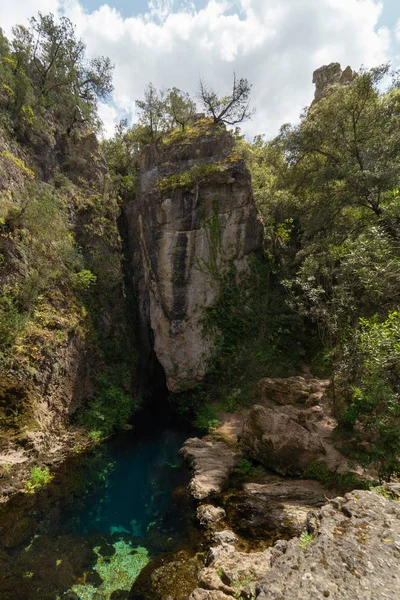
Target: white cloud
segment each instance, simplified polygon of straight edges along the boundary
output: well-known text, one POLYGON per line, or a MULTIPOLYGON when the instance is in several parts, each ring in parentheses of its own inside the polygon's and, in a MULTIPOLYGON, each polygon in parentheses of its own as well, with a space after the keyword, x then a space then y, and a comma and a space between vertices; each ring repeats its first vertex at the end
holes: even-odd
MULTIPOLYGON (((315 68, 333 61, 340 61, 343 67, 349 64, 354 68, 379 64, 388 59, 390 32, 386 29, 376 30, 382 5, 376 0, 209 0, 205 8, 195 11, 192 2, 179 3, 172 0, 151 0, 147 14, 124 19, 116 10, 105 5, 90 14, 85 12, 77 0, 66 0, 63 5, 66 13, 76 24, 78 33, 85 41, 90 55, 102 54, 109 56, 116 66, 114 80, 114 107, 102 110, 102 114, 107 120, 106 130, 110 130, 113 116, 117 111, 134 113, 134 100, 142 96, 145 85, 151 80, 157 87, 178 87, 194 94, 197 90, 199 77, 203 78, 222 94, 229 92, 233 70, 239 76, 247 77, 253 84, 253 101, 257 109, 257 114, 244 130, 250 135, 264 131, 268 136, 274 135, 283 122, 296 120, 302 108, 311 102, 313 96, 312 73, 315 68), (178 5, 184 7, 171 12, 171 7, 178 5)), ((57 0, 30 0, 30 6, 24 10, 27 16, 38 10, 57 10, 57 0)), ((21 17, 22 9, 15 10, 9 3, 7 10, 0 8, 0 23, 5 14, 15 22, 21 17)), ((400 25, 396 32, 400 39, 400 25)))
POLYGON ((45 14, 50 12, 57 13, 60 7, 60 0, 17 0, 13 2, 0 2, 0 26, 7 35, 10 35, 12 27, 17 24, 27 24, 30 17, 36 15, 39 11, 45 14))
POLYGON ((99 103, 98 112, 100 118, 103 124, 103 129, 102 133, 104 137, 111 137, 114 133, 115 129, 115 125, 119 117, 117 109, 111 104, 99 103))
POLYGON ((400 43, 400 19, 399 19, 396 25, 395 32, 396 38, 400 43))

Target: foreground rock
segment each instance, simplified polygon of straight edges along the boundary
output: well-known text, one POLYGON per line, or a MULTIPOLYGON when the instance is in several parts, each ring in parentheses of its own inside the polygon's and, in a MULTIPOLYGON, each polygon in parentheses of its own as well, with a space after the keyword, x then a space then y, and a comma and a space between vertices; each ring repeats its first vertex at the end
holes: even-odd
POLYGON ((244 423, 240 439, 241 448, 245 453, 265 466, 282 475, 302 475, 306 467, 314 461, 323 461, 329 471, 348 471, 347 461, 337 448, 337 442, 333 434, 337 423, 332 414, 329 393, 329 381, 300 377, 293 377, 284 379, 262 379, 258 385, 256 403, 250 411, 244 423))
MULTIPOLYGON (((399 597, 400 581, 399 563, 400 557, 400 502, 389 499, 378 493, 366 491, 354 491, 343 498, 339 497, 330 501, 319 510, 308 514, 309 537, 300 539, 296 537, 288 541, 280 540, 273 547, 261 552, 246 553, 237 551, 234 545, 216 540, 216 544, 209 552, 205 568, 199 572, 199 584, 190 596, 190 600, 226 600, 234 598, 255 598, 259 600, 307 600, 330 597, 334 600, 354 600, 360 598, 368 600, 395 600, 399 597)), ((391 488, 394 497, 400 498, 400 486, 391 488)))
POLYGON ((180 452, 190 464, 193 471, 193 477, 189 485, 189 489, 194 497, 199 500, 206 498, 211 494, 220 492, 231 471, 239 459, 240 453, 238 448, 221 440, 216 439, 211 436, 207 436, 204 438, 188 438, 180 452))
POLYGON ((313 598, 331 598, 335 600, 353 600, 360 598, 367 600, 394 600, 399 597, 400 583, 399 561, 400 557, 400 503, 389 500, 377 493, 366 491, 355 491, 342 498, 336 498, 322 508, 314 521, 315 539, 305 547, 300 546, 298 538, 286 543, 281 541, 278 547, 272 551, 271 569, 267 572, 264 580, 258 587, 257 600, 309 600, 313 598))
POLYGON ((254 595, 256 582, 262 579, 270 564, 270 548, 262 552, 248 553, 237 551, 234 546, 226 544, 221 545, 211 549, 208 556, 209 560, 208 566, 199 572, 199 587, 190 595, 190 600, 201 600, 205 599, 216 600, 220 598, 250 598, 254 595))
POLYGON ((222 128, 214 128, 206 121, 197 125, 197 137, 173 140, 169 144, 149 146, 142 157, 142 163, 136 186, 136 196, 127 203, 125 209, 137 294, 143 371, 151 375, 151 364, 155 356, 164 369, 169 391, 180 391, 193 387, 203 378, 209 356, 213 348, 213 336, 203 337, 201 320, 205 307, 212 306, 219 294, 221 275, 228 266, 234 265, 238 271, 247 270, 247 256, 261 246, 263 226, 258 219, 253 197, 249 172, 244 162, 235 155, 233 136, 222 128))

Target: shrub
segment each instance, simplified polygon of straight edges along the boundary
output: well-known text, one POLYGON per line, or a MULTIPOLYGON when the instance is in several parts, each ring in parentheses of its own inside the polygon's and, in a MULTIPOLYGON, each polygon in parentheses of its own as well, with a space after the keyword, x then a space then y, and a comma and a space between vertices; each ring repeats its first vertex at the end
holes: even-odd
POLYGON ((26 482, 25 487, 25 493, 33 493, 40 487, 49 483, 53 479, 53 475, 51 475, 50 470, 48 466, 41 468, 40 466, 32 467, 30 479, 26 482))

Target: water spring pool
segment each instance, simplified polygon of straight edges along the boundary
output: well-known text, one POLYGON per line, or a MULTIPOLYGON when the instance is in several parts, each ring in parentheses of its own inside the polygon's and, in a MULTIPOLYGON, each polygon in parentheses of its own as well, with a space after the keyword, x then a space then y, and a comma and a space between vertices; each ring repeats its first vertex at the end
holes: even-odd
POLYGON ((188 538, 192 514, 187 489, 189 474, 177 453, 190 432, 176 429, 159 429, 142 436, 131 432, 121 433, 89 455, 69 461, 49 486, 34 495, 21 495, 12 499, 0 512, 0 599, 5 600, 107 600, 117 598, 126 598, 134 580, 142 569, 152 558, 180 547, 188 538))

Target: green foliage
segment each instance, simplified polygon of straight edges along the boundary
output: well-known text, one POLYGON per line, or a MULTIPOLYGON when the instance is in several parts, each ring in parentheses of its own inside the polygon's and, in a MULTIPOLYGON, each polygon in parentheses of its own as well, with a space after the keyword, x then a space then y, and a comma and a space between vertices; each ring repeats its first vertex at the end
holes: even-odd
POLYGON ((389 479, 394 474, 400 474, 400 354, 400 314, 396 311, 389 313, 385 321, 380 321, 377 314, 368 319, 361 318, 356 334, 350 331, 344 344, 344 368, 350 368, 353 382, 352 394, 344 406, 341 420, 344 425, 351 429, 359 422, 371 440, 370 459, 378 464, 379 476, 383 479, 389 479))
POLYGON ((200 404, 197 409, 195 418, 193 423, 196 428, 202 431, 209 433, 219 426, 220 422, 217 415, 214 407, 210 405, 205 405, 200 404))
POLYGON ((190 97, 188 93, 182 91, 174 87, 166 92, 166 111, 170 118, 172 127, 180 127, 184 131, 189 124, 193 121, 196 113, 196 104, 190 97))
POLYGON ((268 257, 261 255, 252 257, 250 271, 239 276, 233 266, 224 273, 219 273, 220 293, 216 303, 204 310, 203 322, 203 335, 212 337, 215 341, 214 351, 208 362, 208 374, 205 380, 193 390, 172 396, 179 412, 189 420, 195 423, 197 415, 206 412, 205 427, 206 431, 217 410, 230 411, 250 406, 253 402, 257 382, 263 377, 285 377, 298 374, 299 355, 297 343, 293 343, 293 333, 297 332, 297 339, 301 339, 301 323, 296 314, 285 305, 286 293, 271 273, 271 264, 268 257))
MULTIPOLYGON (((296 317, 283 305, 279 284, 274 291, 270 273, 270 264, 267 257, 255 256, 250 262, 251 268, 249 272, 238 275, 233 266, 220 276, 221 291, 215 304, 204 309, 203 326, 204 335, 211 335, 216 338, 215 354, 210 361, 214 371, 240 372, 239 364, 248 358, 264 363, 264 369, 268 372, 267 362, 273 362, 288 344, 289 348, 281 366, 275 365, 281 373, 285 371, 297 371, 292 361, 296 361, 296 348, 291 354, 290 347, 291 331, 289 327, 296 324, 296 317)), ((253 372, 259 374, 255 367, 253 372)))
POLYGON ((95 284, 98 278, 88 269, 83 269, 71 275, 72 281, 73 286, 78 290, 87 290, 91 288, 91 286, 95 284))
POLYGON ((341 491, 343 493, 351 491, 354 489, 369 489, 372 483, 362 479, 352 472, 340 473, 329 471, 327 467, 323 461, 314 461, 306 467, 303 473, 303 478, 308 479, 314 479, 321 482, 325 487, 341 491))
POLYGON ((26 316, 20 312, 19 308, 18 308, 15 296, 12 292, 12 289, 8 288, 9 289, 4 289, 0 295, 0 344, 3 349, 11 344, 15 339, 26 322, 26 316))
POLYGON ((35 492, 39 488, 49 483, 53 479, 53 475, 51 474, 48 466, 43 467, 35 466, 37 467, 32 467, 31 472, 30 479, 26 482, 25 487, 25 492, 30 494, 35 492))
POLYGON ((153 143, 165 132, 169 129, 168 124, 168 118, 166 113, 165 92, 157 90, 153 84, 149 83, 146 88, 144 94, 144 100, 136 100, 136 105, 139 110, 139 124, 141 127, 142 137, 141 141, 143 145, 153 143))
MULTIPOLYGON (((121 386, 121 382, 117 382, 114 374, 106 371, 98 379, 98 387, 96 396, 81 413, 78 420, 80 424, 89 430, 91 438, 96 442, 108 436, 113 432, 124 427, 136 407, 131 395, 128 390, 121 386)), ((126 372, 126 385, 129 386, 129 381, 130 373, 126 372)))
POLYGON ((306 549, 314 540, 314 536, 304 531, 300 536, 299 540, 299 544, 302 549, 306 549))
POLYGON ((34 179, 35 177, 35 173, 25 165, 23 161, 8 151, 2 151, 0 156, 4 159, 10 161, 18 167, 22 172, 25 175, 30 179, 34 179))
POLYGON ((143 146, 142 139, 142 132, 140 124, 129 129, 126 121, 121 121, 116 128, 114 137, 110 139, 106 139, 102 141, 101 148, 107 162, 111 177, 112 187, 115 191, 122 199, 126 199, 134 195, 136 176, 139 166, 139 157, 143 146))
POLYGON ((14 305, 3 301, 3 307, 7 305, 11 309, 16 306, 24 313, 31 313, 35 306, 40 295, 53 285, 67 283, 70 279, 74 270, 80 266, 81 258, 75 244, 69 227, 67 215, 62 198, 52 187, 46 184, 31 183, 26 186, 18 204, 5 213, 5 227, 11 231, 12 237, 24 259, 25 270, 22 276, 16 277, 14 285, 14 305))
MULTIPOLYGON (((108 58, 98 57, 88 60, 85 56, 85 45, 76 37, 73 23, 64 15, 57 21, 53 14, 44 15, 40 13, 35 17, 31 17, 29 29, 19 25, 13 28, 13 39, 10 45, 0 31, 0 79, 2 83, 0 90, 0 107, 10 119, 10 125, 22 140, 31 130, 40 135, 46 122, 46 114, 51 113, 64 128, 68 135, 78 126, 85 124, 93 128, 98 126, 97 109, 97 101, 107 99, 112 90, 112 66, 108 58)), ((3 119, 4 124, 8 124, 7 119, 3 119)))
POLYGON ((289 306, 300 314, 310 333, 317 332, 320 343, 314 343, 319 360, 323 359, 322 372, 334 374, 334 411, 342 428, 362 430, 370 445, 369 458, 378 468, 380 477, 385 478, 399 472, 400 448, 399 420, 397 414, 400 387, 398 370, 395 365, 399 363, 396 315, 400 293, 400 255, 399 251, 400 197, 397 187, 400 176, 399 144, 400 140, 398 81, 385 66, 360 72, 350 85, 332 87, 325 96, 302 115, 300 125, 284 125, 278 138, 265 144, 261 137, 256 138, 246 157, 252 172, 255 198, 266 225, 266 249, 272 260, 272 270, 287 289, 289 306), (393 78, 389 90, 383 92, 383 81, 388 76, 393 78))
POLYGON ((241 457, 238 463, 235 467, 233 471, 238 474, 247 477, 264 477, 267 473, 265 469, 262 465, 256 465, 251 461, 243 457, 241 457))
POLYGON ((400 501, 400 497, 395 491, 383 486, 379 486, 377 487, 372 487, 371 490, 372 491, 381 495, 386 499, 392 501, 400 501))
POLYGON ((212 214, 207 220, 203 219, 203 225, 205 232, 209 256, 208 261, 202 258, 200 259, 196 257, 196 268, 202 272, 210 276, 210 280, 211 286, 220 279, 222 273, 221 271, 222 247, 222 239, 223 227, 220 221, 218 198, 213 198, 211 202, 212 210, 212 214))
POLYGON ((194 187, 202 180, 215 173, 222 171, 222 165, 216 161, 212 163, 201 164, 195 165, 186 171, 185 171, 176 175, 172 175, 166 178, 159 180, 156 184, 160 192, 164 194, 179 188, 186 188, 190 189, 194 187))
POLYGON ((136 105, 139 110, 139 124, 138 131, 140 135, 140 141, 142 145, 158 142, 161 139, 172 130, 177 127, 183 131, 193 122, 196 112, 196 105, 188 93, 182 91, 175 87, 171 89, 158 91, 151 82, 146 88, 144 94, 144 100, 136 100, 136 105))

